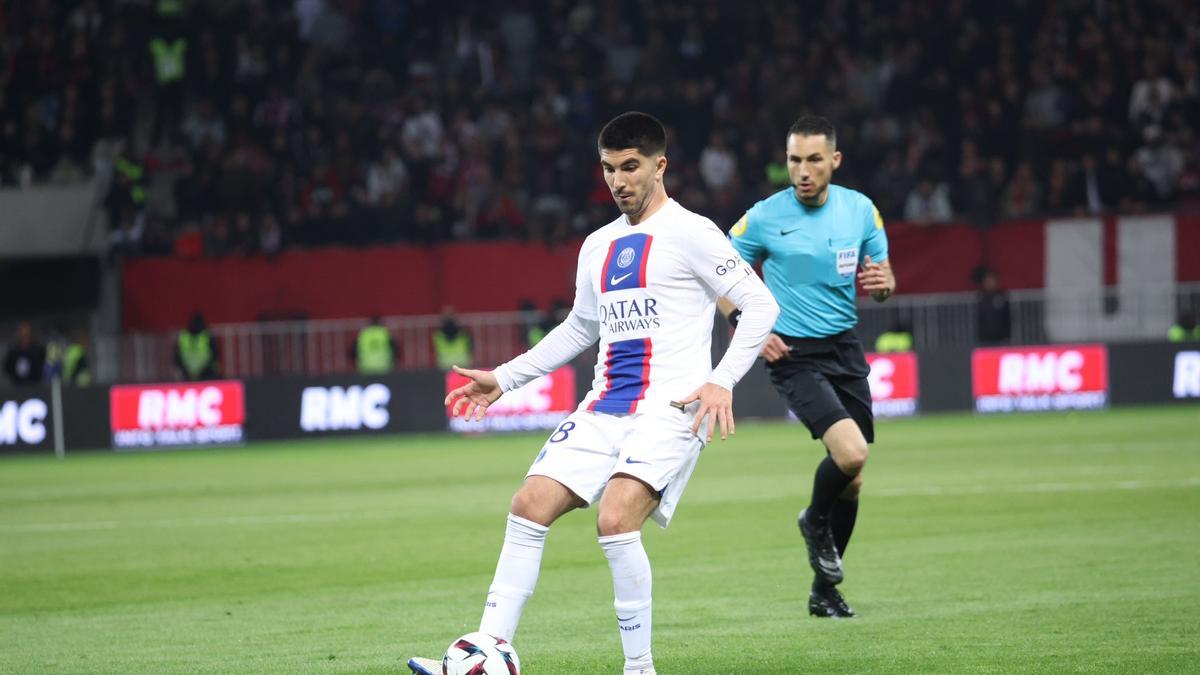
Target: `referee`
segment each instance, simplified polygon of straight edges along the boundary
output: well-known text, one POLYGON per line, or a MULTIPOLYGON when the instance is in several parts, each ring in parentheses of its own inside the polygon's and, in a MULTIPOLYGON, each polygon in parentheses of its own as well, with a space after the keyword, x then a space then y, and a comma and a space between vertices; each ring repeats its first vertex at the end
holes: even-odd
MULTIPOLYGON (((799 525, 815 575, 809 600, 809 613, 819 617, 851 617, 855 614, 835 587, 843 580, 842 560, 856 520, 862 473, 874 435, 868 364, 854 328, 857 322, 854 279, 877 301, 884 301, 896 290, 882 218, 870 199, 856 191, 831 184, 831 177, 842 161, 833 125, 823 117, 803 116, 790 127, 786 141, 787 163, 791 186, 755 204, 729 231, 733 245, 747 262, 763 261, 764 280, 782 308, 780 316, 762 351, 771 381, 815 439, 820 439, 829 453, 816 468, 810 505, 800 512, 799 525)), ((737 311, 722 298, 720 308, 736 327, 737 311)))

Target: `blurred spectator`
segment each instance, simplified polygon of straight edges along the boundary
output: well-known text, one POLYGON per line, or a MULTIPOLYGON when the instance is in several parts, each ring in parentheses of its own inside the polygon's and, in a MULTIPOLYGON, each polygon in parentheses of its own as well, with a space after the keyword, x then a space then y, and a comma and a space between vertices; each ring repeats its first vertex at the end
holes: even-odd
POLYGON ((1043 68, 1035 65, 1032 74, 1033 86, 1026 97, 1024 108, 1025 122, 1029 127, 1041 131, 1047 131, 1062 125, 1066 118, 1065 105, 1065 97, 1062 90, 1051 75, 1043 68))
POLYGON ((567 317, 572 309, 572 304, 563 298, 556 298, 552 303, 550 310, 550 317, 556 325, 565 321, 567 317))
POLYGON ((5 372, 12 384, 17 385, 35 384, 42 381, 46 354, 45 347, 34 342, 32 327, 28 322, 21 321, 18 325, 15 341, 8 349, 5 358, 4 366, 5 372))
POLYGON ((525 237, 556 240, 611 220, 611 202, 595 169, 595 127, 616 112, 643 108, 671 124, 670 160, 682 168, 672 195, 724 222, 787 178, 767 130, 785 125, 814 100, 821 101, 850 153, 839 174, 847 186, 866 189, 888 220, 902 216, 912 193, 929 221, 959 216, 984 225, 994 218, 1170 207, 1189 195, 1187 159, 1195 155, 1200 115, 1200 7, 1171 0, 1130 3, 952 3, 938 12, 931 5, 870 0, 805 7, 803 21, 828 28, 801 40, 789 27, 802 18, 793 2, 580 4, 531 2, 493 4, 226 0, 215 3, 81 1, 73 3, 15 3, 0 27, 0 185, 76 182, 96 170, 115 171, 106 208, 112 232, 147 211, 143 241, 123 233, 112 242, 122 255, 151 255, 166 248, 158 242, 210 240, 213 255, 245 251, 246 245, 225 246, 247 213, 261 249, 268 211, 276 214, 280 247, 397 240, 440 241, 452 237, 525 237), (160 173, 152 159, 181 132, 185 160, 160 173), (933 20, 950 40, 930 40, 926 29, 933 20), (933 181, 934 197, 923 195, 922 181, 933 181))
POLYGON ((1082 189, 1082 185, 1076 178, 1076 174, 1065 159, 1054 159, 1051 164, 1047 185, 1044 209, 1048 214, 1058 214, 1081 213, 1086 211, 1086 197, 1082 189))
MULTIPOLYGON (((889 151, 870 180, 870 193, 876 201, 876 205, 885 217, 902 213, 913 184, 913 174, 903 165, 900 152, 894 149, 889 151)), ((784 173, 784 184, 787 184, 786 167, 784 173)))
POLYGON ((224 121, 216 114, 212 99, 205 98, 198 101, 192 107, 182 123, 182 130, 194 150, 201 150, 207 147, 221 148, 224 144, 226 136, 226 129, 224 121))
POLYGON ((87 333, 79 332, 67 347, 64 362, 62 374, 63 381, 70 386, 90 386, 92 382, 92 377, 88 355, 90 343, 87 333))
POLYGON ((43 379, 47 381, 52 381, 63 377, 66 354, 69 344, 64 329, 60 326, 55 326, 45 341, 44 352, 43 379))
POLYGON ((543 312, 539 312, 531 301, 526 301, 521 304, 522 320, 525 329, 524 340, 527 346, 531 348, 543 339, 559 322, 555 316, 556 307, 552 307, 543 312))
POLYGON ((1191 312, 1185 311, 1181 311, 1176 318, 1174 323, 1166 333, 1166 338, 1172 342, 1193 342, 1200 341, 1200 325, 1196 325, 1196 316, 1191 312))
POLYGON ((473 344, 470 334, 459 325, 454 308, 448 306, 442 309, 442 324, 434 333, 432 337, 436 360, 440 369, 449 370, 455 365, 465 368, 471 367, 473 360, 473 344))
POLYGON ((1095 154, 1089 153, 1084 155, 1081 161, 1080 180, 1087 211, 1094 215, 1107 212, 1115 208, 1118 202, 1119 189, 1117 183, 1120 179, 1119 172, 1111 165, 1100 165, 1095 154))
POLYGON ((376 207, 394 206, 401 200, 407 187, 408 171, 396 148, 386 144, 377 160, 371 163, 367 173, 365 200, 368 205, 376 207))
POLYGON ((904 218, 919 223, 943 223, 949 221, 953 214, 949 196, 949 189, 944 183, 935 181, 929 178, 924 178, 919 181, 916 186, 909 194, 906 200, 904 210, 904 218))
POLYGON ((178 257, 192 259, 201 257, 204 252, 204 239, 198 224, 193 220, 188 220, 183 223, 178 234, 175 239, 172 248, 172 254, 178 257))
POLYGON ((283 233, 278 220, 274 213, 268 212, 263 215, 261 228, 259 233, 258 250, 268 256, 273 256, 277 254, 283 246, 283 233))
POLYGON ((197 311, 192 317, 187 328, 179 332, 173 354, 173 361, 180 379, 194 381, 218 378, 220 370, 219 351, 217 344, 208 328, 203 314, 197 311))
POLYGON ((131 206, 126 206, 120 212, 116 224, 116 229, 110 233, 110 254, 115 258, 125 257, 139 254, 142 250, 142 240, 145 229, 145 218, 143 212, 134 210, 131 206))
POLYGON ((1142 77, 1132 86, 1129 107, 1129 119, 1143 132, 1148 125, 1162 125, 1168 109, 1175 97, 1175 85, 1168 79, 1159 73, 1157 64, 1149 60, 1142 64, 1142 77))
POLYGON ((1172 342, 1181 342, 1200 341, 1200 326, 1197 326, 1197 322, 1195 317, 1192 313, 1185 311, 1181 311, 1178 315, 1176 321, 1168 330, 1168 339, 1172 342))
POLYGON ((127 152, 122 151, 115 160, 113 177, 105 200, 105 204, 110 228, 119 229, 124 225, 126 220, 133 222, 140 227, 140 217, 146 201, 146 168, 127 152))
POLYGON ((1002 212, 1006 217, 1019 218, 1034 215, 1042 206, 1041 196, 1042 191, 1037 182, 1031 164, 1024 162, 1019 164, 1012 178, 1005 189, 1002 204, 1002 212))
POLYGON ((980 288, 977 304, 977 316, 978 338, 981 344, 987 345, 1008 343, 1011 335, 1011 312, 1007 294, 1001 289, 998 273, 988 268, 982 268, 976 272, 976 280, 980 288))
MULTIPOLYGON (((149 52, 152 57, 155 82, 155 119, 152 140, 157 143, 164 131, 175 128, 181 117, 180 113, 183 102, 183 87, 186 76, 187 53, 189 41, 173 18, 160 22, 158 31, 148 41, 149 52)), ((170 6, 176 3, 160 3, 159 6, 170 6)))
POLYGON ((237 254, 248 255, 257 253, 259 238, 251 214, 244 210, 235 214, 229 242, 230 251, 237 254))
POLYGON ((724 191, 732 187, 737 176, 738 170, 737 158, 726 145, 724 134, 715 130, 710 137, 709 142, 700 155, 700 172, 705 184, 709 190, 718 191, 724 191))
POLYGON ((521 338, 527 347, 532 347, 545 336, 535 331, 535 327, 539 324, 540 316, 535 303, 529 299, 524 299, 519 303, 518 308, 522 330, 521 338))
POLYGON ((978 155, 972 144, 963 154, 956 193, 957 210, 977 225, 989 225, 995 222, 997 207, 1004 182, 1004 171, 1003 160, 995 159, 999 167, 994 170, 991 164, 978 155))
POLYGON ((1133 165, 1138 172, 1149 184, 1153 191, 1151 198, 1160 203, 1170 200, 1174 195, 1177 180, 1184 167, 1184 156, 1182 151, 1169 143, 1161 129, 1156 125, 1147 126, 1144 132, 1144 145, 1134 154, 1133 165))
POLYGON ((365 375, 374 375, 390 373, 395 369, 398 353, 395 341, 379 316, 373 316, 368 325, 361 329, 351 350, 351 360, 355 363, 359 373, 365 375))
POLYGON ((910 352, 913 347, 913 337, 911 328, 908 322, 900 319, 895 319, 888 330, 879 335, 875 343, 875 353, 887 353, 910 352))

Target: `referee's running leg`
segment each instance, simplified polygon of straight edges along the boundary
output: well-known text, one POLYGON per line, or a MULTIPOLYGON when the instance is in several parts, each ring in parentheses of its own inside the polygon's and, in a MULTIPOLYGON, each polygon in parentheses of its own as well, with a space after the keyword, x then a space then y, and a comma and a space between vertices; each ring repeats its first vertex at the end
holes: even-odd
POLYGON ((841 561, 855 524, 862 471, 869 453, 868 442, 874 435, 869 389, 865 377, 827 375, 819 369, 809 356, 777 364, 770 368, 772 381, 813 436, 821 440, 828 452, 815 471, 811 502, 800 514, 798 523, 805 540, 809 560, 815 574, 809 601, 810 614, 821 617, 851 617, 855 614, 835 588, 844 578, 841 561))

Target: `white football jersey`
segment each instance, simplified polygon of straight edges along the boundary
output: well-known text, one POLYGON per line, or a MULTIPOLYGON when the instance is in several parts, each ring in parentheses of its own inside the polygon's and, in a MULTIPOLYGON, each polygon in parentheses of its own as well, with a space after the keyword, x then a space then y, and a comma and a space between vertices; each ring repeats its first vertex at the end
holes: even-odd
POLYGON ((657 212, 639 225, 630 225, 624 215, 588 236, 579 253, 574 310, 581 318, 599 323, 599 352, 592 389, 578 408, 607 413, 632 413, 663 408, 703 385, 712 370, 711 341, 716 299, 753 272, 732 247, 725 235, 708 219, 689 211, 671 199, 657 212))

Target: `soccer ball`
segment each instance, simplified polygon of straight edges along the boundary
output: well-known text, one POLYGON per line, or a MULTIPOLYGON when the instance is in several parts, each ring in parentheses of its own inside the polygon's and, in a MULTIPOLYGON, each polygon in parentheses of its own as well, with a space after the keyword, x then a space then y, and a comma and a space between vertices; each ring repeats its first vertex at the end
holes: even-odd
POLYGON ((457 639, 448 647, 442 662, 442 675, 520 675, 520 666, 518 656, 512 646, 505 640, 480 632, 472 632, 457 639))

